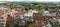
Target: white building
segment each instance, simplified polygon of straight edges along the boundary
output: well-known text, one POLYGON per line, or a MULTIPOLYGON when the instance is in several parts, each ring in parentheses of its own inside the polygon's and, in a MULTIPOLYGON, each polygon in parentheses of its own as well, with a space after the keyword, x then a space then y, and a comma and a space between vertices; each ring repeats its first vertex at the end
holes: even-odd
POLYGON ((53 26, 49 23, 45 26, 47 27, 51 27, 53 26))
POLYGON ((52 15, 48 12, 50 11, 45 10, 47 11, 43 11, 42 15, 43 13, 43 16, 50 16, 52 15))
POLYGON ((25 13, 24 16, 33 16, 33 13, 38 13, 38 11, 34 10, 32 10, 32 9, 27 12, 29 13, 25 13))

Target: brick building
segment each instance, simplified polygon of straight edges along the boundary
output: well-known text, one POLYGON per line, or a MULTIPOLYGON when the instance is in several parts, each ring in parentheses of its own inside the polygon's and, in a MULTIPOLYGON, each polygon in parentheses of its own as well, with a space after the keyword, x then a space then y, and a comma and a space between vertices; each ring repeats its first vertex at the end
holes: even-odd
POLYGON ((6 19, 7 17, 4 11, 5 10, 0 10, 0 27, 5 27, 6 25, 6 19))
POLYGON ((33 13, 33 17, 35 22, 35 27, 41 27, 41 23, 42 17, 41 13, 33 13))

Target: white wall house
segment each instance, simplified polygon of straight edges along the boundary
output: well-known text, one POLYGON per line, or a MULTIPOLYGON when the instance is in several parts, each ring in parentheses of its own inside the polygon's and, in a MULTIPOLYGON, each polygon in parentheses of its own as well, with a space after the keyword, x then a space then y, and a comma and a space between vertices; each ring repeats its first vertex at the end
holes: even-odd
POLYGON ((52 15, 48 12, 50 11, 44 11, 42 12, 43 16, 47 15, 45 16, 50 16, 52 15))
POLYGON ((34 10, 29 10, 28 13, 25 13, 24 16, 33 16, 33 13, 38 13, 38 11, 34 10))

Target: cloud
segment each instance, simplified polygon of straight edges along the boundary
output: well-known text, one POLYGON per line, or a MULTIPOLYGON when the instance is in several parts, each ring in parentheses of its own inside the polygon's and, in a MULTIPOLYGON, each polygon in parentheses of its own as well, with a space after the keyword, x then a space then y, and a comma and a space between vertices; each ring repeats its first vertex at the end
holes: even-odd
POLYGON ((1 1, 32 1, 43 2, 50 2, 48 1, 53 2, 54 2, 58 1, 56 2, 60 1, 60 0, 0 0, 1 1))

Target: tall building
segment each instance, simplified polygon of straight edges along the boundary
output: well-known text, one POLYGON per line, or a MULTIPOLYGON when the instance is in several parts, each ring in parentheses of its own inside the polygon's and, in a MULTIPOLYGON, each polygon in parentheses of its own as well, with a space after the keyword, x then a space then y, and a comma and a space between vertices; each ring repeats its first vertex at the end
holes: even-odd
POLYGON ((33 13, 33 17, 35 22, 35 27, 41 27, 41 21, 42 17, 41 13, 33 13))
POLYGON ((0 11, 1 15, 0 13, 0 27, 5 27, 6 26, 6 22, 7 18, 6 20, 7 17, 5 13, 4 15, 4 11, 0 11), (2 13, 3 13, 3 14, 2 15, 2 13))

